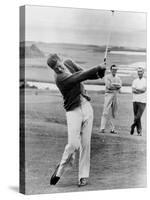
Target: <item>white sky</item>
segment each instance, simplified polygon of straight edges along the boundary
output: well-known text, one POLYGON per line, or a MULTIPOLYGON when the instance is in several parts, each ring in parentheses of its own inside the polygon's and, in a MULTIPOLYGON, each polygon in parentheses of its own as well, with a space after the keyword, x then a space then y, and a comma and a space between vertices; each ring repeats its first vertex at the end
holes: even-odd
POLYGON ((123 12, 115 11, 114 16, 112 16, 112 11, 96 10, 85 9, 63 8, 52 7, 32 6, 26 6, 26 40, 34 41, 38 41, 62 43, 69 43, 88 44, 105 45, 110 31, 112 32, 111 36, 110 45, 115 45, 135 47, 146 47, 146 13, 128 12, 123 12))

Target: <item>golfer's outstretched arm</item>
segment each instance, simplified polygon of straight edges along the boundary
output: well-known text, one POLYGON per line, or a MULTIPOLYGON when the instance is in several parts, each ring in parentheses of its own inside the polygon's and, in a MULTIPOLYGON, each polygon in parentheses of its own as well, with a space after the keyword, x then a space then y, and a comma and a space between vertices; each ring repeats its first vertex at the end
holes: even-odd
POLYGON ((78 72, 79 71, 83 71, 83 68, 82 70, 81 66, 78 65, 70 59, 68 59, 64 61, 64 64, 68 70, 72 73, 78 72))
POLYGON ((79 71, 75 73, 63 80, 63 84, 67 86, 70 86, 74 84, 79 83, 86 80, 91 79, 95 79, 102 78, 104 77, 106 68, 102 66, 97 66, 95 67, 94 67, 88 70, 84 71, 79 71))

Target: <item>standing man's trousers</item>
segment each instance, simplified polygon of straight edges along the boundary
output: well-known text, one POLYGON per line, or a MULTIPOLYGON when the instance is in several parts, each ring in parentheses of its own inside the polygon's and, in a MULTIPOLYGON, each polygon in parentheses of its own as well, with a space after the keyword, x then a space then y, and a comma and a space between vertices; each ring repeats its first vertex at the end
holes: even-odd
POLYGON ((108 121, 109 120, 111 128, 113 131, 115 128, 115 118, 118 107, 117 109, 117 99, 116 94, 112 93, 107 93, 105 94, 104 105, 103 112, 101 120, 101 125, 100 129, 103 130, 101 129, 105 129, 106 125, 106 124, 108 121))
POLYGON ((137 102, 133 102, 133 107, 134 117, 134 121, 132 125, 133 130, 136 126, 137 129, 137 132, 140 133, 141 133, 142 129, 141 122, 141 118, 145 108, 146 104, 146 103, 137 102))
POLYGON ((80 106, 76 108, 72 111, 66 112, 68 131, 68 143, 65 148, 60 165, 57 172, 57 176, 61 177, 63 173, 68 167, 72 166, 75 158, 75 151, 79 149, 80 150, 79 165, 79 179, 85 177, 85 178, 89 177, 90 165, 90 151, 91 137, 93 122, 93 110, 91 104, 87 101, 83 102, 82 102, 80 106))

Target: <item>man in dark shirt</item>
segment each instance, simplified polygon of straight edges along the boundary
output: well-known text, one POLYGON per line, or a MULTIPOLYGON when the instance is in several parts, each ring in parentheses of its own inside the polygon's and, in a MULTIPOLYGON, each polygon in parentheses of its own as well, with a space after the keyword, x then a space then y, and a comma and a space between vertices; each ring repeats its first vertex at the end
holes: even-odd
POLYGON ((103 78, 105 74, 105 69, 106 71, 105 65, 101 66, 99 65, 90 69, 85 71, 71 60, 66 60, 63 62, 61 58, 56 54, 51 54, 48 59, 47 63, 50 68, 54 70, 55 74, 54 75, 56 84, 60 91, 63 97, 64 101, 64 107, 66 111, 67 124, 68 130, 68 143, 66 146, 60 163, 55 170, 55 171, 51 178, 50 183, 51 185, 55 185, 63 174, 65 170, 72 166, 75 158, 75 151, 78 150, 80 151, 79 164, 79 175, 78 180, 79 178, 78 186, 82 186, 86 185, 88 180, 90 168, 90 149, 91 137, 93 122, 93 111, 92 107, 90 103, 90 98, 87 94, 82 82, 88 79, 94 79, 103 78))

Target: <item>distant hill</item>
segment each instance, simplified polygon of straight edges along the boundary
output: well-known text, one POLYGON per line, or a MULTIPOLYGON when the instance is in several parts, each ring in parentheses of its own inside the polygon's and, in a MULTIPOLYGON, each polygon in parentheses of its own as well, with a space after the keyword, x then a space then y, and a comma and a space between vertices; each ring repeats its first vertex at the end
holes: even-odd
MULTIPOLYGON (((93 52, 105 52, 106 46, 107 45, 97 45, 83 44, 79 44, 63 43, 54 43, 38 42, 30 41, 26 41, 26 43, 27 45, 36 44, 37 47, 40 47, 40 49, 45 51, 46 50, 50 48, 51 50, 51 47, 55 49, 56 48, 60 48, 60 49, 62 48, 66 50, 67 49, 72 49, 87 50, 85 49, 93 50, 93 52)), ((109 46, 108 51, 125 51, 142 52, 146 52, 146 49, 144 48, 135 47, 119 46, 109 46)))
POLYGON ((44 53, 34 44, 29 45, 31 46, 25 46, 23 42, 21 43, 20 44, 20 58, 35 58, 39 57, 37 58, 41 58, 45 57, 44 53))
MULTIPOLYGON (((57 43, 36 42, 34 41, 26 41, 25 46, 26 44, 25 51, 26 49, 25 54, 26 58, 28 58, 33 57, 31 58, 38 57, 43 57, 47 56, 50 52, 54 52, 61 53, 63 56, 64 52, 76 51, 79 51, 84 52, 82 51, 97 53, 104 53, 106 48, 106 45, 98 46, 100 45, 95 45, 77 44, 57 43)), ((146 52, 146 49, 144 48, 133 47, 119 46, 109 46, 108 51, 108 52, 115 51, 122 51, 139 52, 146 52)), ((21 57, 23 57, 24 49, 24 42, 21 42, 20 45, 20 51, 21 57)))

